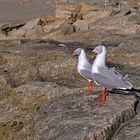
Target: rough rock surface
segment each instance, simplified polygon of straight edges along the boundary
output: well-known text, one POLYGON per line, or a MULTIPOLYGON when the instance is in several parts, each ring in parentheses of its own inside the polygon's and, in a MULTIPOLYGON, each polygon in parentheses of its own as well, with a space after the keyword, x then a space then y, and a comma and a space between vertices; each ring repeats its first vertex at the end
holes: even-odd
MULTIPOLYGON (((87 81, 78 75, 76 68, 76 58, 70 57, 69 52, 75 48, 78 44, 68 49, 59 46, 59 42, 34 43, 29 41, 29 42, 21 44, 7 43, 1 42, 0 52, 1 56, 0 72, 1 76, 0 86, 1 90, 0 95, 1 105, 0 112, 0 136, 2 140, 19 139, 49 139, 73 139, 73 140, 77 139, 98 140, 111 139, 119 128, 121 124, 135 117, 135 109, 136 99, 132 96, 108 94, 107 101, 104 105, 97 102, 100 90, 96 88, 94 83, 94 93, 87 95, 81 89, 87 85, 87 81)), ((123 72, 128 70, 127 66, 122 66, 119 63, 118 65, 123 72)), ((114 52, 112 59, 116 57, 114 52)), ((133 67, 130 68, 134 71, 133 67)), ((109 51, 113 51, 113 49, 109 51)))
MULTIPOLYGON (((105 103, 101 104, 97 102, 101 89, 96 87, 93 83, 94 91, 90 96, 86 94, 87 81, 79 75, 76 69, 77 59, 70 56, 70 52, 76 48, 81 47, 87 49, 93 49, 96 45, 101 44, 106 45, 108 50, 107 59, 107 65, 114 66, 123 74, 129 74, 130 80, 136 88, 140 88, 139 82, 140 80, 140 42, 139 29, 140 31, 139 1, 126 0, 128 1, 108 0, 104 1, 100 0, 58 0, 53 3, 55 10, 55 16, 46 16, 37 18, 24 23, 0 23, 0 102, 0 136, 1 140, 28 140, 46 140, 95 140, 109 140, 113 139, 118 140, 136 140, 140 139, 139 122, 140 111, 138 99, 134 98, 133 96, 109 94, 105 103), (65 46, 59 44, 65 43, 65 46)), ((93 61, 94 58, 89 59, 93 61)))
POLYGON ((114 138, 114 140, 130 140, 134 139, 135 140, 139 140, 140 138, 140 115, 137 115, 134 119, 122 125, 121 127, 114 138))
MULTIPOLYGON (((75 0, 71 1, 55 0, 57 1, 52 2, 55 10, 55 15, 53 16, 43 17, 28 21, 27 23, 21 23, 18 27, 15 25, 9 26, 6 30, 6 37, 1 35, 1 40, 8 39, 24 39, 22 38, 29 39, 51 39, 63 41, 65 40, 74 41, 85 41, 86 39, 100 41, 105 39, 105 33, 109 36, 116 34, 119 36, 122 35, 133 35, 131 34, 138 35, 139 33, 139 7, 139 3, 136 1, 134 2, 130 0, 126 1, 128 2, 115 0, 107 1, 94 1, 88 0, 79 2, 75 0), (67 34, 71 34, 68 37, 67 34)), ((7 23, 2 23, 2 26, 7 26, 7 23)), ((3 28, 0 24, 0 29, 3 30, 3 28)))
POLYGON ((98 96, 97 94, 87 95, 89 96, 81 95, 76 96, 75 94, 70 96, 64 97, 61 98, 51 102, 45 108, 44 106, 42 111, 36 116, 35 117, 34 121, 38 123, 35 124, 35 137, 38 139, 45 139, 52 140, 50 139, 59 140, 82 140, 80 139, 89 140, 100 140, 109 139, 113 136, 115 131, 119 128, 120 124, 132 118, 134 118, 133 117, 135 113, 133 109, 134 101, 132 97, 114 96, 110 96, 108 97, 108 101, 104 104, 99 104, 97 101, 98 96), (131 106, 126 106, 129 104, 131 106), (123 110, 122 108, 123 105, 123 110))

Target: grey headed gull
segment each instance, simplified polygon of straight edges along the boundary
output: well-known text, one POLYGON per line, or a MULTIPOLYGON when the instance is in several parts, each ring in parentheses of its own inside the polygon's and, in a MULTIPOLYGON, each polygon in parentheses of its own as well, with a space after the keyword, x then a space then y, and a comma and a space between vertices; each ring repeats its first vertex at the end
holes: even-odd
POLYGON ((102 92, 102 97, 97 101, 101 102, 105 102, 106 98, 106 93, 107 89, 113 90, 114 89, 130 90, 134 87, 132 85, 128 80, 128 75, 127 75, 123 77, 120 73, 115 70, 115 68, 109 68, 105 65, 106 49, 106 48, 107 47, 99 45, 101 46, 94 47, 96 48, 93 50, 93 54, 94 53, 97 55, 93 63, 92 68, 92 77, 97 85, 99 85, 103 87, 102 92))
POLYGON ((88 80, 88 91, 89 93, 92 92, 92 80, 93 82, 91 70, 92 66, 89 62, 88 60, 85 52, 84 49, 80 48, 76 48, 78 49, 74 50, 73 55, 77 55, 78 57, 78 62, 77 69, 80 75, 88 80))

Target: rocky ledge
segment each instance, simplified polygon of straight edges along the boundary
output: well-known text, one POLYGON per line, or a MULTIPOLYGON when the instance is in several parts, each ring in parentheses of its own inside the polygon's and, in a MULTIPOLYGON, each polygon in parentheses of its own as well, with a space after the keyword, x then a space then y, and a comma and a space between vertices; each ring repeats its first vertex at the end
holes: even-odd
MULTIPOLYGON (((100 95, 100 90, 94 84, 94 92, 88 95, 81 89, 87 85, 86 80, 79 76, 76 69, 76 58, 71 57, 69 54, 70 49, 59 47, 59 43, 40 43, 28 42, 21 45, 4 43, 2 42, 0 50, 1 57, 0 72, 1 76, 0 83, 0 90, 1 88, 0 96, 1 104, 0 113, 1 111, 0 120, 0 136, 2 140, 9 139, 21 140, 26 139, 33 139, 42 140, 40 139, 55 140, 66 140, 64 139, 75 140, 106 140, 111 139, 123 123, 134 118, 136 114, 136 106, 138 102, 133 96, 109 94, 105 103, 98 103, 98 98, 100 95)), ((119 66, 124 71, 129 68, 119 66)))
POLYGON ((121 73, 128 74, 131 82, 139 89, 140 73, 140 40, 139 23, 140 19, 139 12, 139 5, 138 1, 110 0, 111 1, 81 0, 57 0, 52 2, 52 5, 55 10, 55 16, 39 17, 28 22, 16 23, 1 23, 0 26, 0 108, 0 136, 1 140, 28 140, 85 140, 126 140, 124 139, 136 140, 140 138, 139 117, 139 100, 130 95, 121 95, 109 94, 105 103, 101 104, 97 102, 101 89, 94 86, 94 90, 92 94, 87 95, 86 92, 87 81, 80 76, 76 69, 77 59, 70 56, 69 52, 78 47, 84 48, 85 50, 92 49, 98 44, 104 44, 108 47, 107 62, 108 66, 116 66, 121 73), (65 42, 65 46, 59 45, 65 42))
POLYGON ((75 95, 75 94, 60 98, 50 102, 34 117, 34 122, 37 122, 34 127, 35 133, 35 137, 38 139, 45 139, 49 140, 53 139, 60 140, 95 140, 107 140, 111 139, 122 123, 131 119, 135 116, 134 106, 136 100, 132 97, 120 96, 116 96, 114 95, 108 96, 107 102, 103 104, 99 104, 97 101, 98 97, 98 93, 94 93, 90 95, 78 94, 80 95, 75 95))

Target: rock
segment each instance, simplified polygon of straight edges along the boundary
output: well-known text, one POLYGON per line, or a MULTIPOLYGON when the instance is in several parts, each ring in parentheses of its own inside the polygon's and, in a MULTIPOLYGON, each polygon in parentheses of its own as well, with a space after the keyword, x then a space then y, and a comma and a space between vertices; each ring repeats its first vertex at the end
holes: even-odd
POLYGON ((22 27, 16 30, 12 30, 14 31, 9 32, 9 36, 13 37, 14 38, 20 39, 25 38, 32 39, 36 38, 38 34, 42 32, 41 26, 43 23, 42 19, 40 18, 36 18, 38 19, 34 19, 30 21, 29 21, 22 27))
POLYGON ((108 17, 112 14, 113 11, 111 10, 102 10, 104 11, 101 10, 99 11, 92 11, 88 13, 84 16, 83 15, 83 19, 87 20, 91 20, 89 21, 93 20, 91 21, 93 22, 103 18, 108 17))
MULTIPOLYGON (((51 61, 45 62, 43 62, 39 63, 38 68, 39 66, 39 78, 43 81, 49 81, 51 82, 56 81, 54 82, 60 85, 63 83, 63 85, 70 87, 76 86, 76 83, 79 82, 75 79, 78 79, 79 76, 77 72, 75 68, 75 64, 74 60, 73 60, 66 58, 65 57, 65 62, 62 58, 60 63, 57 61, 53 61, 53 64, 51 61), (61 77, 61 81, 59 78, 57 77, 61 77), (69 67, 69 69, 66 68, 69 67), (76 73, 74 72, 76 71, 76 73), (72 62, 74 63, 71 63, 72 62)), ((77 85, 78 87, 78 84, 77 85)))
POLYGON ((42 27, 43 26, 37 25, 36 27, 26 32, 25 38, 30 39, 39 39, 39 34, 41 34, 43 32, 42 27))
POLYGON ((20 29, 16 30, 17 29, 10 31, 8 34, 8 38, 11 38, 9 37, 17 39, 21 39, 25 38, 26 31, 24 29, 20 29))
POLYGON ((42 17, 43 24, 45 25, 49 25, 55 22, 56 18, 55 16, 45 16, 47 17, 42 17))
POLYGON ((42 27, 43 32, 47 33, 48 32, 55 31, 57 29, 66 22, 65 20, 61 19, 57 19, 57 18, 53 16, 51 17, 44 17, 43 19, 44 25, 42 27))
POLYGON ((10 85, 9 85, 7 80, 5 76, 1 75, 0 76, 0 100, 4 99, 4 98, 8 97, 11 90, 11 89, 10 85))
POLYGON ((136 28, 136 35, 140 35, 140 25, 137 25, 136 28))
POLYGON ((0 56, 0 65, 2 65, 8 63, 7 59, 5 58, 1 55, 0 56))
POLYGON ((140 114, 138 114, 134 119, 128 122, 127 122, 124 124, 122 126, 119 130, 115 136, 113 140, 133 140, 131 139, 135 140, 138 140, 140 137, 140 132, 139 134, 140 130, 140 121, 139 117, 140 119, 140 114))
POLYGON ((14 87, 16 87, 26 83, 27 82, 37 79, 37 76, 38 72, 36 68, 29 65, 28 66, 29 67, 22 70, 22 67, 25 65, 26 68, 26 66, 27 65, 23 64, 18 67, 21 68, 18 72, 14 73, 11 73, 9 76, 11 82, 11 86, 14 87))
POLYGON ((17 29, 25 25, 24 23, 20 24, 5 24, 1 25, 0 30, 1 28, 1 31, 5 33, 7 36, 8 34, 8 32, 14 29, 17 29))
POLYGON ((20 86, 15 89, 15 92, 19 93, 24 94, 24 95, 23 99, 24 97, 23 103, 25 104, 30 103, 39 104, 40 106, 40 103, 48 101, 62 96, 70 95, 75 93, 75 91, 79 91, 79 89, 78 88, 74 90, 72 90, 64 86, 60 86, 56 84, 54 84, 50 82, 44 82, 36 81, 32 81, 32 82, 20 86))
POLYGON ((139 25, 140 23, 140 15, 138 14, 134 14, 136 13, 133 14, 128 17, 128 21, 134 22, 135 23, 139 25))
POLYGON ((6 35, 5 34, 0 32, 0 40, 6 40, 6 35))
POLYGON ((39 25, 42 25, 43 24, 43 20, 40 18, 36 18, 38 19, 34 19, 27 22, 23 27, 24 30, 30 30, 39 25))
POLYGON ((61 26, 60 29, 60 31, 61 29, 63 34, 64 32, 64 35, 67 34, 65 35, 70 34, 71 34, 75 32, 75 29, 73 25, 69 24, 65 24, 61 26))
POLYGON ((87 96, 81 95, 73 95, 67 96, 57 100, 51 102, 38 113, 40 114, 34 117, 34 122, 36 122, 34 129, 35 131, 35 137, 38 139, 46 139, 51 140, 49 139, 60 140, 68 140, 72 139, 81 140, 81 139, 94 140, 94 139, 99 140, 111 139, 114 134, 121 124, 126 121, 133 118, 135 115, 135 113, 133 109, 134 105, 134 101, 133 97, 119 96, 111 95, 113 96, 108 97, 108 101, 104 104, 98 104, 97 101, 97 94, 87 96))
MULTIPOLYGON (((110 67, 114 66, 124 75, 128 73, 130 80, 134 86, 139 89, 140 73, 140 57, 139 14, 138 1, 98 0, 57 0, 56 11, 56 16, 39 18, 28 22, 23 26, 19 27, 15 24, 7 23, 0 24, 0 29, 2 26, 4 30, 0 32, 1 41, 0 42, 0 124, 0 140, 21 140, 34 139, 38 140, 43 139, 52 140, 90 140, 131 139, 139 139, 139 112, 140 108, 136 104, 136 100, 133 96, 109 94, 105 103, 101 104, 97 102, 100 95, 100 89, 93 83, 94 93, 85 96, 87 81, 78 74, 76 67, 77 63, 77 59, 70 56, 68 51, 72 51, 76 48, 81 47, 85 49, 92 49, 97 45, 102 44, 108 46, 107 63, 110 67), (62 47, 66 45, 67 47, 62 47)), ((89 58, 93 63, 93 58, 89 58)))
POLYGON ((56 19, 55 21, 50 24, 47 24, 42 27, 43 31, 43 32, 47 33, 51 32, 55 31, 54 32, 58 29, 65 24, 68 24, 64 22, 67 22, 65 20, 61 20, 60 18, 60 20, 56 19))
POLYGON ((56 12, 56 18, 66 19, 70 19, 69 20, 70 23, 74 23, 75 21, 79 19, 83 19, 83 15, 91 11, 93 11, 97 9, 94 5, 91 5, 83 3, 78 4, 77 2, 77 4, 69 3, 70 4, 63 2, 65 3, 61 2, 63 3, 56 2, 55 6, 56 12))
POLYGON ((76 33, 78 31, 88 31, 89 29, 89 25, 88 21, 84 20, 77 20, 73 25, 75 28, 76 33))
POLYGON ((72 11, 74 11, 75 10, 77 6, 75 5, 73 5, 69 4, 71 5, 67 4, 69 5, 65 4, 56 4, 54 5, 55 9, 55 15, 57 19, 69 19, 71 17, 72 11))
POLYGON ((64 39, 64 33, 63 35, 62 31, 57 29, 57 30, 49 32, 50 33, 42 33, 41 35, 41 39, 46 40, 57 40, 58 41, 62 39, 63 37, 64 39))

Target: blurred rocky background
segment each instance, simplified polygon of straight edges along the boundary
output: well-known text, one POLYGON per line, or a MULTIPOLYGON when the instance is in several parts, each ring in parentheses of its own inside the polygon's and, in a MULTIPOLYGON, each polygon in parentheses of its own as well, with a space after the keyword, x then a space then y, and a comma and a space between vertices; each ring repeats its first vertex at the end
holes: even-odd
MULTIPOLYGON (((76 68, 77 62, 77 58, 72 57, 69 53, 78 47, 84 48, 87 52, 99 44, 106 45, 108 50, 107 59, 107 64, 112 67, 115 66, 117 70, 123 74, 129 74, 129 77, 135 88, 140 88, 140 11, 140 0, 55 0, 51 1, 47 0, 0 0, 0 140, 140 140, 140 115, 139 98, 132 95, 108 94, 107 101, 102 104, 97 102, 102 90, 93 83, 93 94, 86 95, 86 91, 87 81, 79 75, 76 68), (82 91, 84 87, 85 92, 82 91)), ((94 60, 89 56, 90 60, 94 60)))

